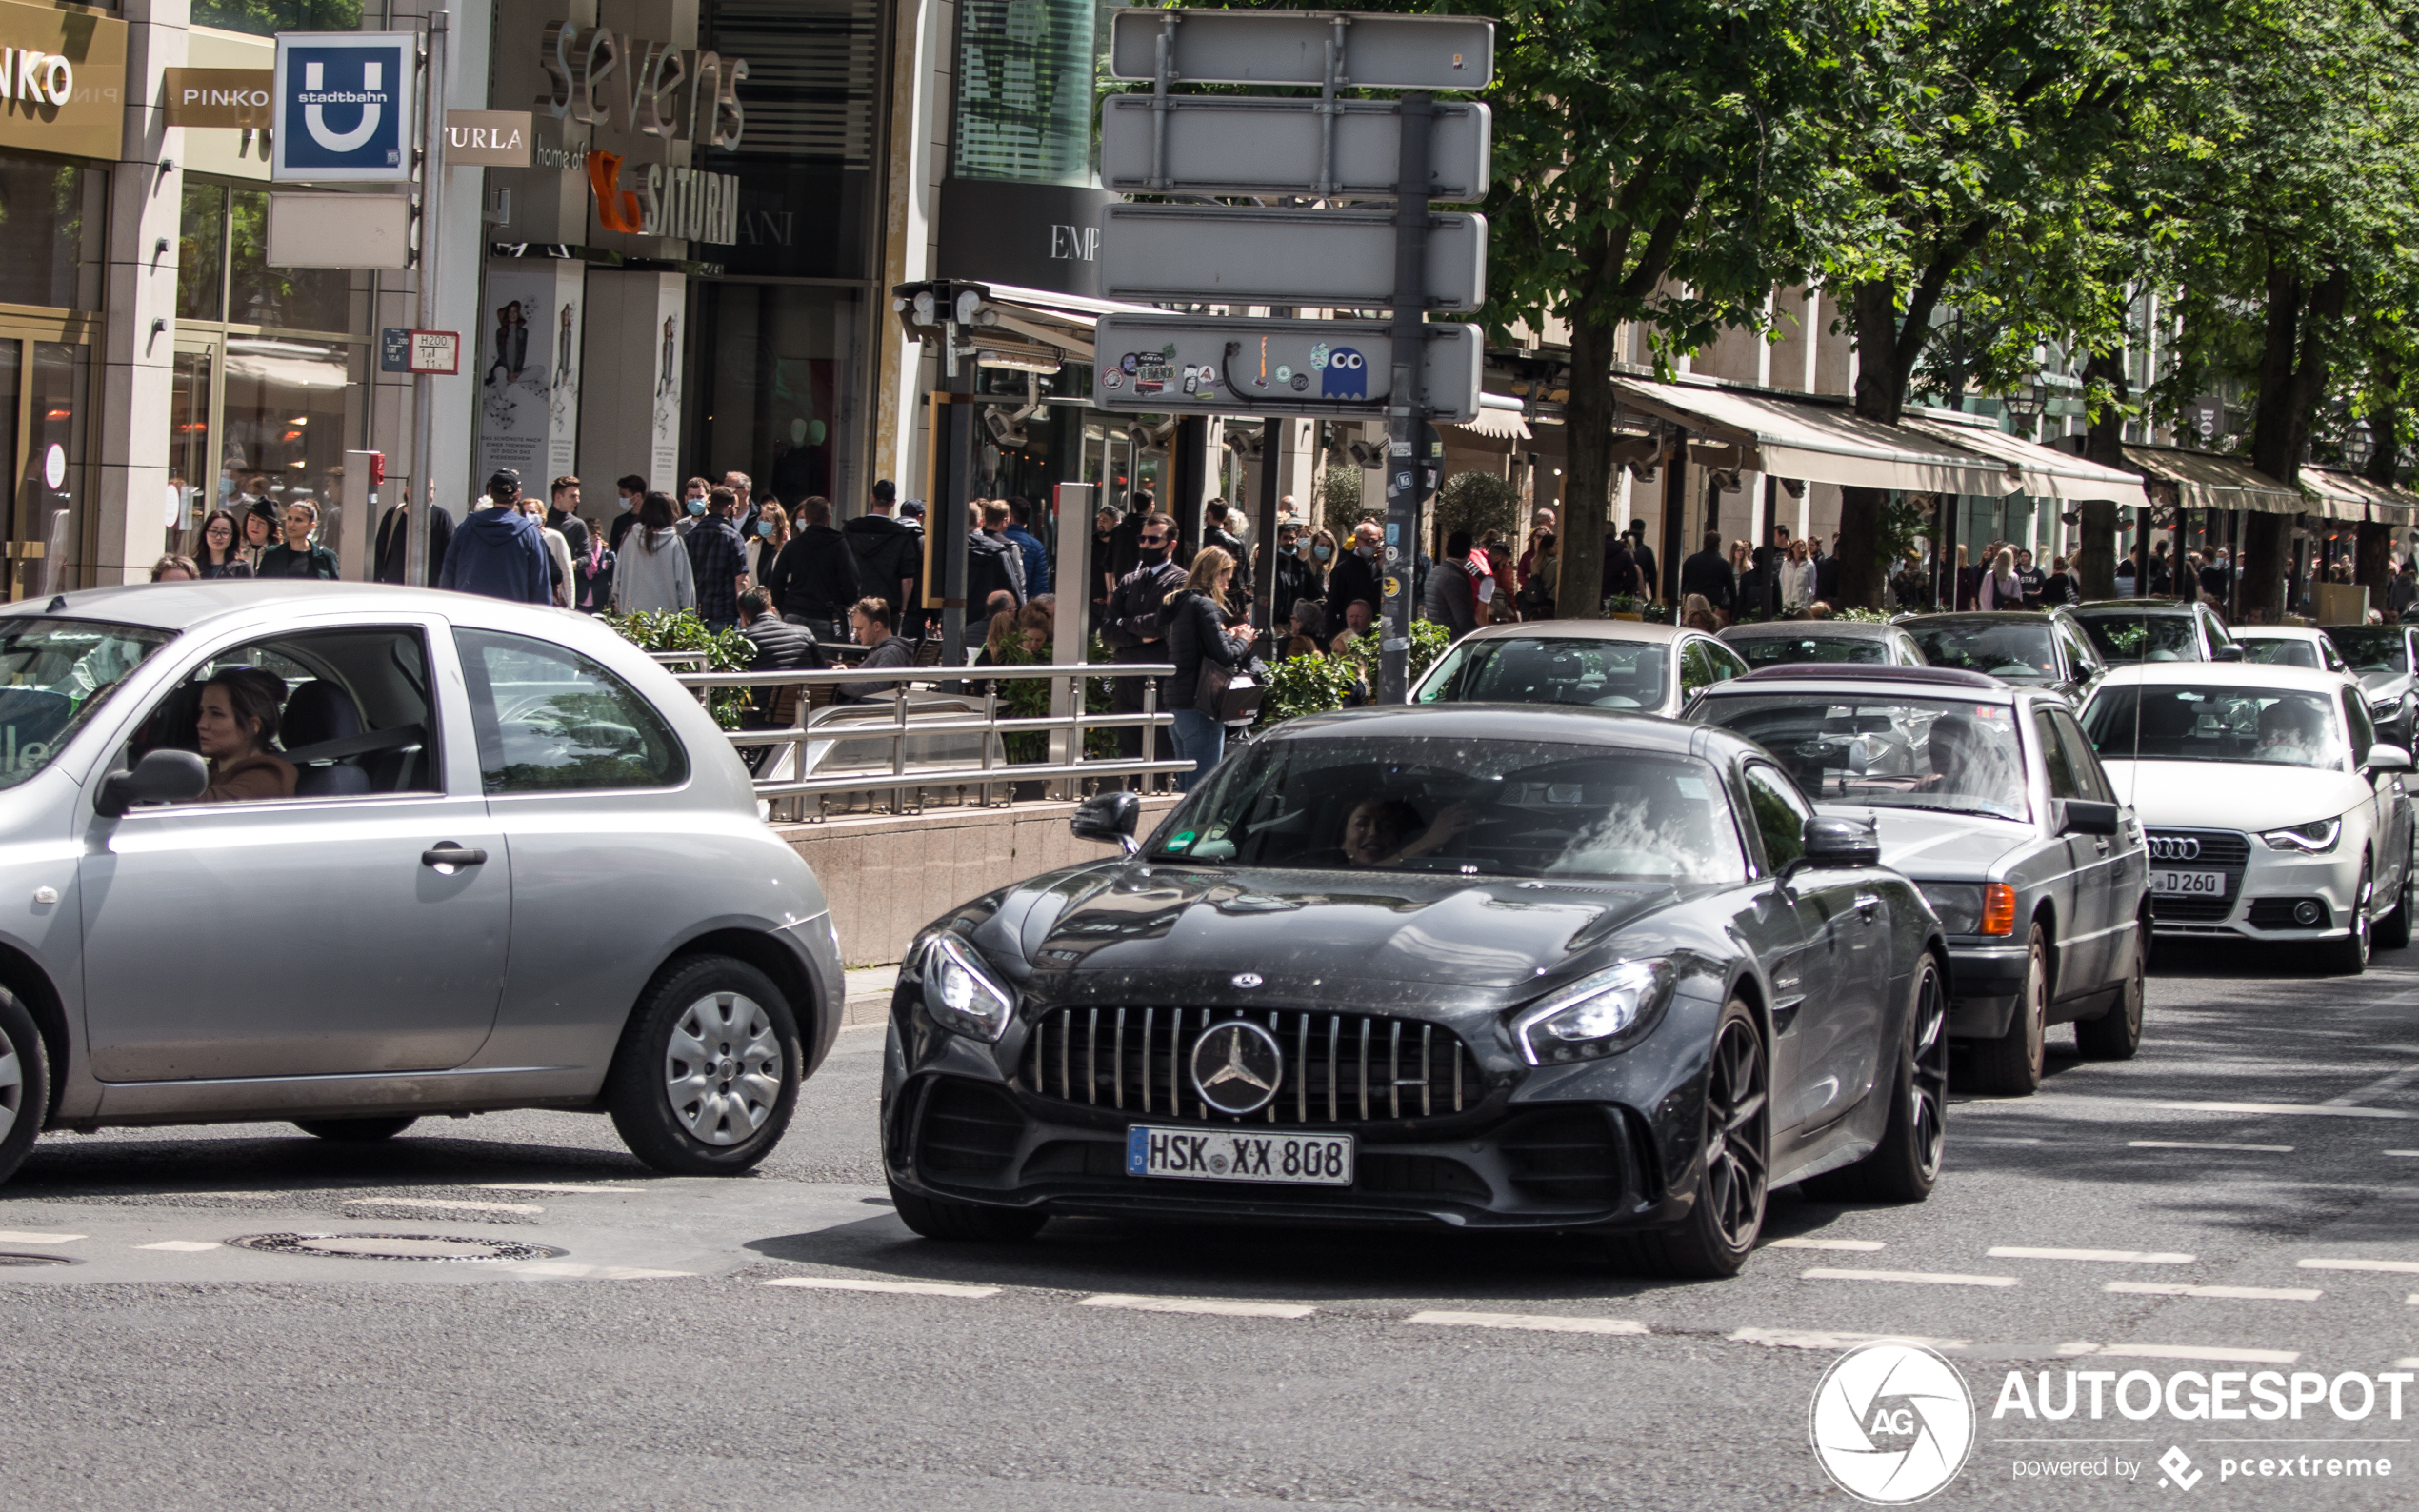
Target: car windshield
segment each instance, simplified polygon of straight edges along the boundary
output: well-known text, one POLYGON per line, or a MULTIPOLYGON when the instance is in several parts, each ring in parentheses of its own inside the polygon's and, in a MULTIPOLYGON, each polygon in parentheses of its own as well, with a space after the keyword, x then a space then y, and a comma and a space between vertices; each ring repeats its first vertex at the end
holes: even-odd
POLYGON ((2214 685, 2103 688, 2083 713, 2086 731, 2104 760, 2184 761, 2273 764, 2325 769, 2349 769, 2349 756, 2336 702, 2325 694, 2214 685))
POLYGON ((2411 670, 2407 631, 2401 627, 2333 627, 2326 631, 2345 659, 2359 672, 2384 672, 2406 673, 2411 670))
POLYGON ((1465 640, 1453 647, 1419 689, 1419 703, 1458 702, 1562 704, 1615 709, 1655 709, 1665 703, 1667 684, 1667 647, 1661 643, 1525 635, 1510 637, 1465 640))
POLYGON ((2320 670, 2323 665, 2315 647, 2309 642, 2295 638, 2249 636, 2237 636, 2245 663, 2295 666, 2320 670))
POLYGON ((1876 638, 1809 634, 1800 636, 1769 635, 1725 640, 1730 647, 1753 667, 1796 663, 1843 663, 1883 665, 1889 661, 1888 643, 1876 638))
POLYGON ((2046 617, 2035 623, 1951 623, 1907 626, 1930 665, 1974 671, 2012 681, 2043 682, 2056 679, 2058 665, 2050 624, 2046 617))
POLYGON ((1149 853, 1161 859, 1292 869, 1367 870, 1494 876, 1567 876, 1671 884, 1737 882, 1745 877, 1743 854, 1721 780, 1708 763, 1619 747, 1447 737, 1272 739, 1250 745, 1177 811, 1149 853))
POLYGON ((1831 694, 1716 694, 1700 705, 1694 717, 1759 742, 1779 760, 1808 795, 1822 800, 1889 807, 1931 809, 2020 820, 2029 815, 2024 762, 2011 707, 1992 704, 1903 697, 1878 692, 1865 696, 1831 694))
POLYGON ((2192 618, 2187 614, 2131 614, 2118 610, 2077 616, 2104 657, 2112 662, 2167 662, 2202 660, 2192 618))
POLYGON ((173 636, 175 632, 91 621, 47 618, 18 618, 0 622, 0 787, 13 786, 38 771, 135 667, 173 636))

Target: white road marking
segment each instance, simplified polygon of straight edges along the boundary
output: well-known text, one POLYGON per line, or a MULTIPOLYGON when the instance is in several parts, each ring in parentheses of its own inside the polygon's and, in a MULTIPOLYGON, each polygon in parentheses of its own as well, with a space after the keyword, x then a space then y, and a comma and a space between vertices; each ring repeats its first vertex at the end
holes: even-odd
POLYGON ((2419 1368, 2419 1356, 2399 1359, 2394 1362, 2391 1368, 2398 1369, 2409 1369, 2419 1368))
POLYGON ((1873 1281, 1910 1283, 1992 1287, 2012 1287, 2020 1284, 2019 1278, 1912 1271, 1836 1269, 1817 1267, 1800 1272, 1803 1279, 1873 1281))
POLYGON ((2419 1158, 2419 1149, 2385 1149, 2381 1153, 2389 1157, 2419 1158))
POLYGON ((479 1184, 474 1190, 566 1193, 643 1194, 646 1189, 618 1186, 533 1183, 530 1184, 479 1184))
POLYGON ((2419 1274, 2419 1262, 2350 1259, 2312 1258, 2297 1261, 2298 1269, 2382 1272, 2407 1274, 2419 1274))
POLYGON ((2029 1145, 2038 1145, 2046 1143, 2042 1138, 2034 1137, 1969 1135, 1960 1133, 1959 1144, 1977 1144, 2029 1145))
POLYGON ((2194 1262, 2195 1256, 2189 1253, 2010 1246, 1993 1246, 1987 1251, 1989 1257, 2074 1261, 2079 1262, 2158 1264, 2187 1264, 2194 1262))
POLYGON ((688 1271, 601 1265, 555 1260, 536 1260, 511 1263, 498 1268, 512 1274, 619 1281, 690 1277, 697 1273, 688 1271))
POLYGON ((2112 1117, 2173 1111, 2287 1116, 2323 1116, 2406 1121, 2419 1120, 2419 1111, 2334 1105, 2222 1101, 2180 1101, 2137 1099, 2079 1093, 2044 1094, 2025 1099, 1977 1099, 1959 1104, 1973 1116, 2003 1108, 2010 1112, 2104 1112, 2112 1117))
POLYGON ((2330 1104, 2300 1104, 2214 1101, 2210 1102, 2159 1102, 2146 1104, 2155 1109, 2290 1116, 2297 1115, 2353 1117, 2398 1120, 2419 1119, 2419 1112, 2392 1109, 2356 1107, 2330 1104))
POLYGON ((1080 1305, 1159 1312, 1289 1319, 1309 1317, 1316 1309, 1308 1305, 1215 1299, 1170 1298, 1119 1294, 1097 1294, 1081 1300, 1080 1305))
POLYGON ((203 1198, 255 1200, 265 1200, 288 1194, 264 1191, 197 1191, 199 1192, 169 1193, 164 1195, 203 1198))
POLYGON ((0 1230, 0 1243, 44 1244, 63 1243, 83 1240, 89 1236, 81 1234, 0 1230))
POLYGON ((2108 1282, 2101 1287, 2104 1292, 2129 1294, 2178 1296, 2240 1300, 2314 1301, 2323 1294, 2317 1289, 2282 1288, 2179 1283, 2108 1282))
POLYGON ((1417 1313, 1405 1320, 1409 1323, 1482 1327, 1501 1329, 1613 1335, 1645 1335, 1650 1332, 1647 1324, 1633 1321, 1607 1318, 1430 1310, 1417 1313))
POLYGON ((2300 1352, 2251 1349, 2221 1346, 2169 1345, 2139 1343, 2101 1345, 2085 1351, 2094 1357, 2257 1363, 2291 1364, 2298 1361, 2300 1352))
POLYGON ((983 1299, 998 1295, 1003 1288, 996 1286, 970 1285, 902 1281, 880 1281, 841 1278, 788 1277, 767 1281, 763 1284, 770 1286, 827 1290, 983 1299))
POLYGON ((1884 1342, 1916 1344, 1941 1350, 1960 1350, 1970 1346, 1970 1340, 1930 1338, 1922 1336, 1870 1334, 1811 1330, 1743 1328, 1728 1336, 1729 1342, 1747 1343, 1765 1346, 1831 1351, 1844 1349, 1866 1343, 1884 1342))
POLYGON ((2327 1100, 2325 1106, 2348 1106, 2362 1099, 2396 1090, 2419 1079, 2419 1064, 2390 1074, 2377 1081, 2336 1098, 2327 1100))
POLYGON ((2292 1152, 2296 1146, 2209 1142, 2189 1142, 2135 1140, 2128 1142, 2129 1147, 2155 1149, 2239 1151, 2285 1153, 2292 1152))
POLYGON ((542 1205, 533 1204, 480 1202, 465 1200, 403 1198, 399 1197, 357 1197, 345 1200, 345 1205, 384 1205, 429 1209, 505 1212, 524 1214, 538 1214, 546 1211, 542 1205))
POLYGON ((138 1249, 185 1253, 208 1251, 224 1246, 219 1243, 172 1240, 159 1243, 132 1246, 138 1249))
POLYGON ((1843 1239, 1825 1239, 1806 1237, 1792 1237, 1770 1240, 1765 1247, 1820 1250, 1870 1252, 1882 1250, 1887 1246, 1881 1242, 1843 1239))

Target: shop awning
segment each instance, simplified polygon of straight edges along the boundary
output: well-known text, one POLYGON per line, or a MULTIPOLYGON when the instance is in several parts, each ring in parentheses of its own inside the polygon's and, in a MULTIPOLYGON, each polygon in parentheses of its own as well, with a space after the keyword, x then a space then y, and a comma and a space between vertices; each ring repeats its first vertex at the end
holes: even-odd
POLYGON ((1482 393, 1480 397, 1481 408, 1477 415, 1469 422, 1446 427, 1498 440, 1524 441, 1533 439, 1533 433, 1525 416, 1524 406, 1520 400, 1501 395, 1482 393))
POLYGON ((1625 405, 1738 449, 1742 468, 1786 478, 1921 492, 2001 496, 2019 491, 2046 497, 2109 499, 2132 507, 2145 503, 2139 479, 1998 431, 1926 420, 1891 425, 1862 418, 1842 404, 1705 385, 1620 379, 1614 384, 1625 405))
POLYGON ((1151 307, 988 282, 996 325, 977 328, 970 338, 980 351, 985 330, 1000 330, 1018 343, 1038 343, 1059 348, 1068 360, 1088 363, 1094 361, 1093 334, 1099 315, 1115 312, 1159 313, 1151 307))
POLYGON ((2387 525, 2405 526, 2419 521, 2419 498, 2349 472, 2318 468, 2304 468, 2301 472, 2301 482, 2322 502, 2323 511, 2330 518, 2341 520, 2366 520, 2387 525))
POLYGON ((2311 507, 2305 495, 2261 473, 2240 459, 2182 448, 2129 444, 2122 450, 2127 460, 2151 477, 2174 484, 2180 507, 2187 508, 2298 514, 2311 507))

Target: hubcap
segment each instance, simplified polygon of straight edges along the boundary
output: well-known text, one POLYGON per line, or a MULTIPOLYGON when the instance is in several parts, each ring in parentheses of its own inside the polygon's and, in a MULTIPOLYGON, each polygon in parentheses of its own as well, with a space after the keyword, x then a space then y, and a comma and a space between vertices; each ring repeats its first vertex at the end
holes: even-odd
POLYGON ((1746 1248, 1758 1233, 1766 1199, 1768 1089, 1761 1045, 1749 1024, 1734 1019, 1726 1026, 1714 1049, 1707 1091, 1708 1149, 1704 1197, 1719 1235, 1731 1248, 1746 1248))
POLYGON ((1940 991, 1937 971, 1924 971, 1915 1010, 1916 1038, 1913 1055, 1909 1117, 1921 1166, 1927 1180, 1938 1174, 1945 1148, 1946 1097, 1949 1079, 1949 1044, 1946 1032, 1947 1005, 1940 991))
POLYGON ((2046 1064, 2046 1021, 2047 1000, 2046 964, 2037 945, 2029 958, 2026 986, 2027 1048, 2035 1080, 2039 1080, 2046 1064))
POLYGON ((2369 909, 2373 894, 2373 885, 2368 870, 2364 869, 2359 892, 2353 911, 2353 927, 2358 943, 2359 957, 2365 962, 2369 958, 2371 948, 2371 923, 2369 909))
POLYGON ((782 1082, 781 1051, 769 1018, 759 1005, 742 994, 722 991, 698 1000, 683 1014, 670 1034, 665 1059, 666 1091, 674 1115, 692 1136, 710 1145, 730 1145, 744 1142, 765 1124, 779 1098, 782 1082))
POLYGON ((24 1066, 16 1048, 4 1034, 0 1034, 0 1140, 5 1140, 11 1131, 20 1115, 24 1095, 24 1066))

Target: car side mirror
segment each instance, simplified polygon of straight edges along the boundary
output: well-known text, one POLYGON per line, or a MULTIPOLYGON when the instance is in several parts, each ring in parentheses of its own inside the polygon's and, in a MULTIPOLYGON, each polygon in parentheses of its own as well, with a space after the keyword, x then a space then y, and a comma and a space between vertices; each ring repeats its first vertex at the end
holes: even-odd
POLYGON ((2120 806, 2111 803, 2070 799, 2062 801, 2057 834, 2111 837, 2120 833, 2120 806))
POLYGON ((2229 663, 2241 663, 2244 658, 2242 647, 2237 645, 2212 647, 2211 659, 2216 662, 2229 663))
POLYGON ((2407 772, 2414 769, 2411 752, 2400 746, 2380 743, 2371 746, 2361 765, 2364 770, 2372 773, 2407 772))
POLYGON ((95 801, 95 811, 103 817, 121 817, 140 804, 189 802, 201 796, 209 786, 208 766, 197 753, 175 749, 156 749, 146 754, 131 771, 121 770, 106 776, 95 801))
POLYGON ((1798 863, 1785 869, 1785 875, 1800 866, 1827 868, 1849 868, 1880 865, 1882 849, 1873 822, 1818 816, 1808 822, 1803 830, 1803 851, 1798 863))
POLYGON ((1097 794, 1081 802, 1070 821, 1070 831, 1075 838, 1118 845, 1129 854, 1138 849, 1135 837, 1141 807, 1139 796, 1130 790, 1097 794))

